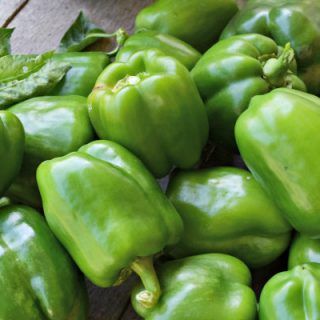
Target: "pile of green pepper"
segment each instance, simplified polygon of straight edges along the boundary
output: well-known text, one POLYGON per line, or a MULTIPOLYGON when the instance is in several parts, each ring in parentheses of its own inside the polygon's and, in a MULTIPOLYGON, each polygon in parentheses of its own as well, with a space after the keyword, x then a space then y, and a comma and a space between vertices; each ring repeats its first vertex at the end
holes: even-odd
POLYGON ((147 320, 320 320, 320 97, 320 10, 318 0, 249 0, 240 11, 234 0, 159 0, 139 12, 136 18, 135 33, 129 36, 122 28, 110 35, 91 22, 81 13, 64 36, 57 50, 37 55, 20 55, 10 53, 11 29, 0 28, 0 281, 0 320, 73 320, 88 319, 88 298, 84 276, 100 288, 121 285, 134 273, 140 278, 132 292, 132 304, 137 314, 147 320), (98 39, 116 37, 117 47, 110 51, 82 51, 98 39), (252 279, 261 272, 266 274, 261 293, 252 279), (157 179, 169 176, 168 188, 161 188, 157 179))

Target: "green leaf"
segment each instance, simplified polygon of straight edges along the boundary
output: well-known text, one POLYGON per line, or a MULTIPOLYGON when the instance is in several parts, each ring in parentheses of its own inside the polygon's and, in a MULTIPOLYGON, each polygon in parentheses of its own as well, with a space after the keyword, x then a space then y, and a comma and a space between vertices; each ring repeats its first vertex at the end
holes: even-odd
POLYGON ((1 28, 0 29, 0 57, 10 54, 10 40, 12 33, 14 30, 15 29, 1 28))
POLYGON ((15 80, 20 80, 26 78, 43 67, 52 56, 54 52, 49 52, 39 55, 8 55, 0 58, 0 83, 9 82, 15 80))
POLYGON ((34 73, 31 74, 27 77, 20 80, 15 80, 7 82, 0 83, 0 110, 8 107, 11 105, 35 96, 39 96, 44 95, 53 89, 57 84, 64 76, 71 66, 67 63, 55 61, 49 61, 40 69, 34 73))
POLYGON ((59 45, 58 52, 75 52, 83 50, 86 47, 94 42, 101 37, 105 37, 106 34, 103 29, 102 29, 87 19, 83 13, 84 12, 80 12, 78 16, 69 29, 64 35, 59 45), (93 33, 96 36, 92 36, 93 33))

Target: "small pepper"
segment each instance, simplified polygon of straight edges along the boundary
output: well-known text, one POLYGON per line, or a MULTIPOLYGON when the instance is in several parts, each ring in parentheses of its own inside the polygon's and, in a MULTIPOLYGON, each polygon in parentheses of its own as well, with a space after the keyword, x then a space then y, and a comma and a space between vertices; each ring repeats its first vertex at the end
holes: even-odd
POLYGON ((288 268, 291 269, 298 265, 311 262, 320 263, 320 239, 312 239, 304 235, 297 233, 292 243, 289 251, 288 268))
POLYGON ((27 100, 8 109, 18 117, 24 128, 26 139, 22 168, 19 174, 8 191, 7 195, 15 201, 30 205, 37 208, 41 208, 41 201, 35 178, 37 166, 43 161, 61 156, 76 150, 83 145, 94 139, 94 132, 88 115, 86 98, 79 96, 52 96, 48 97, 39 97, 27 100))
POLYGON ((10 112, 6 111, 0 111, 0 167, 1 165, 0 174, 0 198, 8 188, 12 182, 18 174, 21 167, 23 156, 24 147, 25 139, 24 130, 22 124, 16 116, 10 112))
POLYGON ((230 254, 242 260, 250 267, 261 267, 270 263, 278 257, 288 246, 290 239, 291 227, 282 217, 280 212, 248 171, 230 167, 217 168, 194 171, 180 172, 170 180, 167 194, 180 215, 184 223, 184 230, 180 242, 168 251, 175 257, 182 257, 196 254, 217 252, 230 254))
POLYGON ((100 139, 109 139, 122 145, 139 157, 153 174, 157 177, 162 177, 169 173, 173 166, 181 168, 191 168, 199 161, 202 149, 207 142, 208 132, 208 121, 204 105, 196 87, 188 71, 179 61, 156 50, 146 50, 135 53, 126 63, 116 62, 108 66, 99 77, 93 91, 88 98, 89 114, 92 123, 100 139))
POLYGON ((286 319, 295 320, 299 320, 320 319, 320 311, 319 298, 318 298, 320 290, 320 265, 316 263, 311 263, 307 264, 299 265, 290 270, 279 273, 274 276, 267 282, 262 291, 259 306, 259 320, 282 320, 286 319))
POLYGON ((316 96, 292 89, 278 88, 267 94, 254 97, 251 101, 249 107, 238 119, 235 129, 236 140, 241 154, 246 164, 256 179, 274 201, 281 213, 296 230, 312 238, 320 238, 320 195, 319 191, 320 171, 319 163, 320 159, 320 137, 318 128, 320 127, 320 99, 316 96))
POLYGON ((140 305, 136 298, 144 289, 141 283, 132 291, 132 303, 134 308, 140 316, 147 320, 165 320, 169 319, 176 320, 210 320, 214 319, 233 320, 252 320, 256 319, 256 300, 254 292, 250 287, 251 281, 250 271, 245 264, 236 258, 228 255, 220 254, 205 254, 168 262, 160 266, 157 270, 162 290, 162 295, 157 305, 152 308, 146 308, 140 305))
POLYGON ((57 53, 53 55, 52 60, 55 61, 62 61, 71 64, 71 68, 60 82, 55 87, 49 95, 65 96, 66 95, 77 95, 86 97, 90 94, 99 75, 109 63, 109 58, 106 53, 100 52, 68 52, 66 53, 57 53))
POLYGON ((265 35, 274 39, 279 45, 283 46, 290 43, 295 52, 299 68, 299 75, 306 84, 309 92, 316 94, 320 94, 320 57, 319 53, 320 49, 320 2, 316 0, 249 0, 246 4, 231 20, 224 30, 220 38, 224 39, 236 34, 257 33, 265 35))
POLYGON ((202 0, 201 2, 194 0, 159 0, 140 11, 136 18, 136 30, 145 30, 143 29, 154 30, 163 33, 169 34, 178 38, 188 43, 201 52, 205 51, 214 43, 218 40, 221 32, 228 22, 238 11, 237 5, 234 0, 202 0))
POLYGON ((44 219, 39 213, 30 207, 11 205, 0 208, 0 284, 1 288, 0 295, 0 319, 27 320, 42 319, 55 320, 87 320, 88 300, 83 277, 67 253, 51 232, 44 219))
POLYGON ((266 93, 277 87, 288 87, 306 91, 304 83, 295 75, 294 52, 288 44, 283 50, 279 49, 276 43, 271 39, 259 34, 247 34, 245 35, 234 36, 219 42, 210 48, 200 59, 192 71, 193 78, 205 103, 208 115, 210 128, 210 137, 214 142, 232 150, 235 148, 234 129, 235 122, 241 113, 247 108, 252 97, 266 93))
POLYGON ((158 49, 162 51, 165 55, 171 56, 175 58, 184 65, 187 69, 191 70, 199 59, 200 59, 201 55, 198 51, 188 44, 181 40, 167 34, 159 33, 150 30, 148 31, 141 31, 130 36, 125 42, 122 48, 118 52, 116 57, 116 61, 127 62, 132 55, 137 52, 141 50, 150 49, 158 49))
POLYGON ((162 251, 165 247, 172 245, 178 241, 183 227, 181 219, 170 202, 161 191, 160 187, 138 158, 116 143, 109 141, 95 141, 66 156, 43 162, 37 170, 37 180, 43 202, 45 216, 51 229, 73 258, 79 267, 90 280, 98 286, 107 287, 123 282, 133 270, 142 278, 145 289, 137 298, 140 303, 148 308, 156 304, 160 294, 160 288, 152 263, 152 256, 162 251))

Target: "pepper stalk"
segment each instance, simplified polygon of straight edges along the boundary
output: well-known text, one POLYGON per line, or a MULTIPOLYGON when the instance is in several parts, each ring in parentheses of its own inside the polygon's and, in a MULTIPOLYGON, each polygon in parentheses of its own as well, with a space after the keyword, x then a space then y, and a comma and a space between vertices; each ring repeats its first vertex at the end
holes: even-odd
POLYGON ((119 28, 118 30, 114 32, 109 34, 101 33, 90 33, 92 34, 88 35, 88 38, 107 38, 109 39, 115 37, 116 43, 116 47, 112 50, 108 52, 107 53, 108 56, 112 56, 116 54, 123 45, 126 40, 127 40, 128 36, 127 32, 122 28, 119 28))
POLYGON ((161 294, 160 286, 153 264, 153 259, 151 255, 147 257, 140 257, 135 260, 131 265, 131 269, 140 277, 143 284, 145 288, 145 290, 139 292, 136 296, 137 301, 142 307, 147 308, 153 308, 157 303, 161 294))
MULTIPOLYGON (((271 89, 282 87, 292 87, 293 83, 297 84, 297 78, 290 69, 290 66, 294 60, 295 55, 294 51, 291 47, 290 43, 287 43, 285 46, 283 51, 278 58, 271 58, 266 61, 263 67, 263 73, 266 80, 270 85, 271 89)), ((305 90, 305 84, 300 80, 301 84, 299 85, 304 92, 305 90)))

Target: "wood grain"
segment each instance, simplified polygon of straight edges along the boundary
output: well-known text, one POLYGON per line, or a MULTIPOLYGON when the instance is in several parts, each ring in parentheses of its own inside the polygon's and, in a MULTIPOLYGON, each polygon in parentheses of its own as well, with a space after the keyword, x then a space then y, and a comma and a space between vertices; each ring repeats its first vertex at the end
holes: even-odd
POLYGON ((27 0, 0 0, 0 26, 3 27, 7 26, 11 21, 19 12, 19 11, 23 9, 24 5, 29 1, 27 0))
POLYGON ((9 27, 15 27, 16 29, 12 37, 12 50, 16 53, 39 53, 57 48, 61 38, 72 22, 81 10, 93 21, 108 31, 112 32, 120 27, 124 27, 127 31, 132 31, 134 22, 134 17, 139 10, 151 2, 151 0, 141 0, 137 1, 131 0, 98 0, 94 1, 82 0, 71 0, 67 1, 63 0, 30 0, 25 7, 9 25, 9 27))
POLYGON ((122 317, 121 320, 140 320, 143 318, 141 318, 136 314, 131 305, 132 304, 129 304, 122 317))
POLYGON ((87 285, 89 296, 90 309, 89 316, 89 320, 116 320, 120 319, 130 303, 129 299, 132 288, 137 280, 135 277, 132 277, 120 286, 116 287, 103 289, 95 286, 88 281, 87 280, 87 285))

